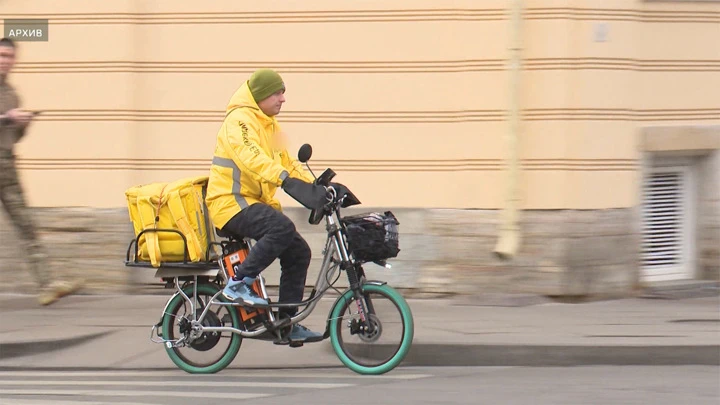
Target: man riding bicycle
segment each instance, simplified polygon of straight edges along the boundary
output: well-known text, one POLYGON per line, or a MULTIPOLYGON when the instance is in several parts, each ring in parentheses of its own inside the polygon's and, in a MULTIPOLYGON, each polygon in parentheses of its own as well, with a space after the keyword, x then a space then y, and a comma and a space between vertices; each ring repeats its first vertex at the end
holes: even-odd
MULTIPOLYGON (((308 208, 315 208, 325 200, 326 191, 324 187, 313 184, 314 179, 299 162, 288 154, 280 127, 275 117, 285 101, 285 85, 280 75, 271 69, 260 69, 252 74, 231 97, 226 109, 226 116, 218 134, 209 180, 206 199, 210 217, 215 227, 236 236, 254 239, 256 243, 234 276, 223 290, 223 295, 234 302, 260 307, 269 305, 267 301, 255 293, 251 287, 256 277, 276 259, 280 258, 281 272, 279 295, 279 303, 301 302, 303 298, 308 267, 311 259, 311 250, 290 219, 282 213, 282 207, 274 195, 279 186, 308 208)), ((295 323, 288 338, 292 341, 320 340, 323 336, 295 323)), ((285 315, 292 316, 297 313, 297 307, 281 309, 285 315)))

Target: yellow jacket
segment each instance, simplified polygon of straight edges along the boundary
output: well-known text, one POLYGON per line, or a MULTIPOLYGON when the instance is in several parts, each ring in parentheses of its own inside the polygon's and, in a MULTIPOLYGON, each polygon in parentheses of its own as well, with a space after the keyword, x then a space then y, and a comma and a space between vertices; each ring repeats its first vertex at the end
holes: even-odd
POLYGON ((253 98, 246 81, 231 98, 226 110, 226 117, 219 131, 208 183, 206 202, 211 220, 217 228, 221 228, 242 209, 256 203, 268 204, 279 211, 283 210, 275 196, 276 190, 288 175, 311 183, 315 180, 299 163, 288 154, 279 125, 274 117, 269 117, 262 112, 253 98))

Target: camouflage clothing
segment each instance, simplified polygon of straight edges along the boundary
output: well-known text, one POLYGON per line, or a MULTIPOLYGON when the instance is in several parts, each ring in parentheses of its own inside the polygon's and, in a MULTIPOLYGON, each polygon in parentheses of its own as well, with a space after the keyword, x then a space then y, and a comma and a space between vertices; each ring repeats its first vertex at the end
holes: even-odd
MULTIPOLYGON (((46 287, 50 279, 43 249, 38 240, 36 229, 26 203, 23 191, 19 182, 14 153, 14 144, 24 136, 25 129, 18 126, 8 120, 2 120, 0 124, 0 200, 11 221, 16 228, 18 237, 23 247, 28 249, 27 255, 31 272, 40 288, 46 287)), ((6 82, 4 77, 0 76, 0 115, 4 115, 7 111, 19 107, 19 99, 13 88, 6 82)))
MULTIPOLYGON (((15 144, 25 135, 25 128, 17 125, 8 120, 2 120, 0 123, 0 153, 8 153, 12 154, 15 144)), ((4 115, 10 110, 20 107, 20 101, 18 95, 10 84, 6 82, 6 78, 0 74, 0 115, 4 115)))

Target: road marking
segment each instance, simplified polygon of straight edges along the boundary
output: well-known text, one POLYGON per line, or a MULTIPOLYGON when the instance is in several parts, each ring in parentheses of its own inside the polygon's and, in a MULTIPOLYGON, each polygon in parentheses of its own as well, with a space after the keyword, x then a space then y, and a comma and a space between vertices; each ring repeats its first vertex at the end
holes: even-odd
POLYGON ((348 371, 329 371, 325 373, 301 373, 286 372, 280 369, 274 372, 263 371, 257 372, 251 369, 244 370, 227 370, 211 375, 192 375, 180 370, 175 372, 146 370, 140 371, 93 371, 89 372, 83 371, 0 371, 0 377, 36 377, 40 378, 49 377, 77 378, 86 377, 96 378, 121 377, 190 377, 194 380, 201 378, 234 377, 255 378, 310 378, 357 379, 387 379, 408 380, 425 378, 433 376, 428 374, 409 374, 391 373, 380 375, 361 375, 348 371))
POLYGON ((129 391, 115 390, 68 390, 34 389, 28 390, 18 389, 0 389, 0 395, 27 395, 38 396, 42 395, 49 396, 53 395, 62 396, 111 397, 117 396, 146 397, 161 397, 206 398, 229 399, 246 399, 267 397, 271 394, 257 393, 257 394, 230 392, 226 393, 206 392, 184 392, 162 391, 149 391, 133 390, 129 391))
POLYGON ((41 380, 35 381, 29 380, 0 380, 0 385, 13 386, 145 386, 150 387, 150 386, 199 387, 226 387, 230 388, 237 387, 290 388, 327 389, 349 387, 354 384, 324 383, 297 383, 275 382, 229 381, 225 382, 207 381, 129 381, 107 380, 79 381, 57 380, 41 380))
POLYGON ((81 402, 75 401, 53 400, 49 403, 47 399, 34 400, 28 399, 24 399, 12 398, 12 405, 157 405, 151 403, 129 402, 102 402, 90 401, 92 402, 85 401, 81 402))

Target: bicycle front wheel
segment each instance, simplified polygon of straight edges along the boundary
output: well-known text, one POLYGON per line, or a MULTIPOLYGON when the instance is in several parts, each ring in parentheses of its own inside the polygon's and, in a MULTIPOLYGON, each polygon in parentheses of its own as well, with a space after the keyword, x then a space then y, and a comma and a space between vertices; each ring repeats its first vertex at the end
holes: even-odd
POLYGON ((406 301, 395 289, 386 285, 365 284, 362 288, 362 299, 367 312, 363 323, 358 304, 351 290, 346 292, 336 303, 331 311, 330 324, 330 335, 332 347, 343 364, 359 374, 383 374, 393 369, 403 361, 411 346, 414 334, 414 325, 411 311, 406 301))

